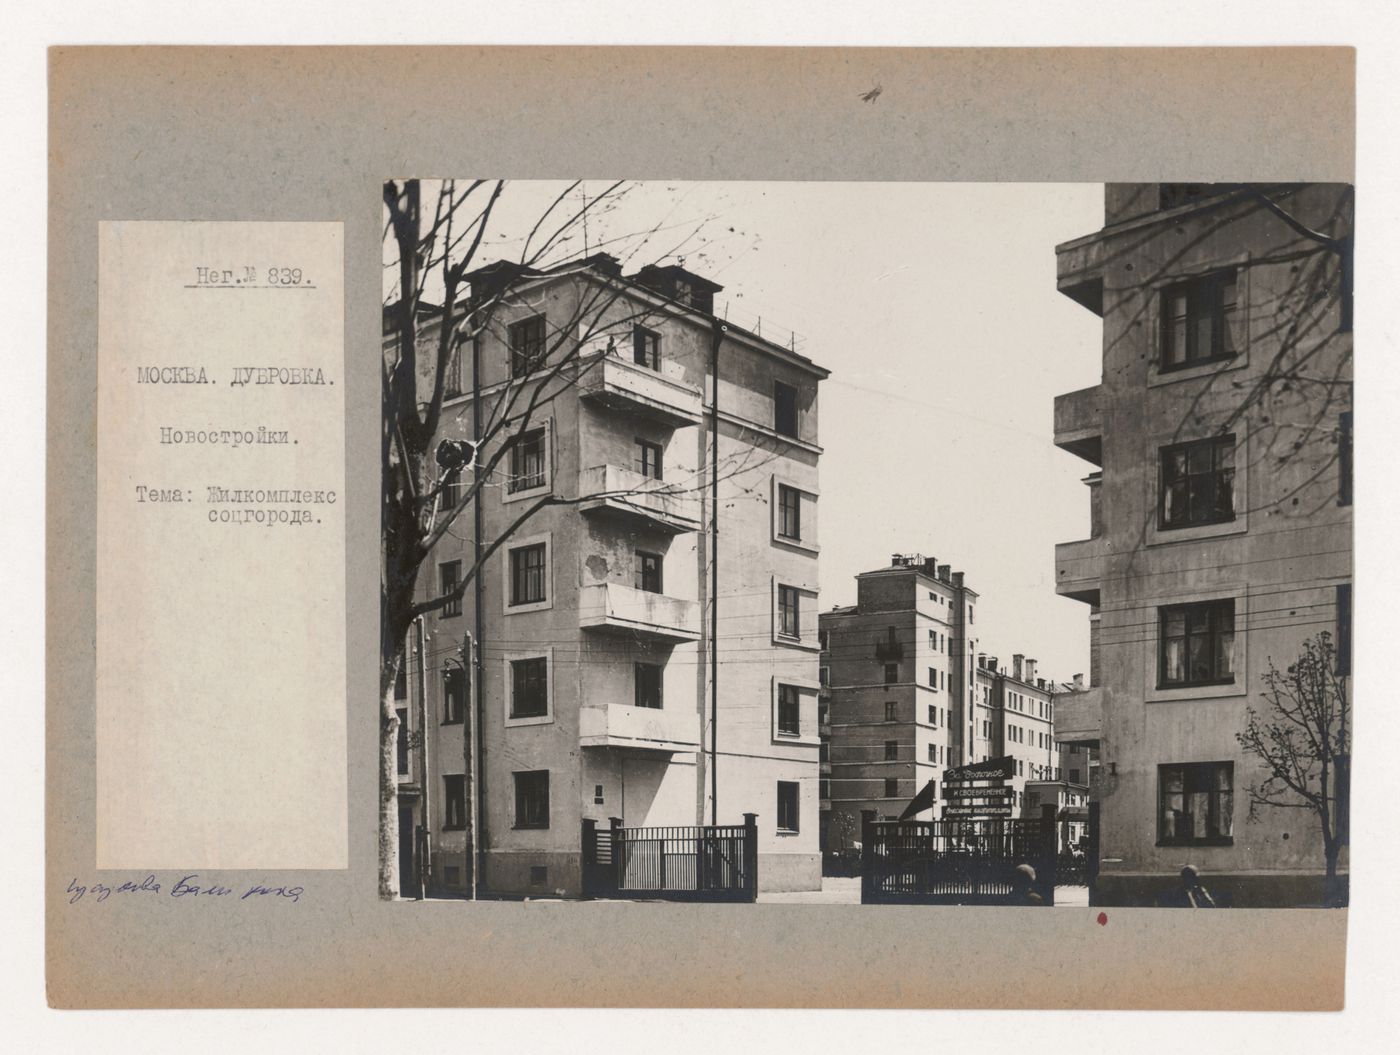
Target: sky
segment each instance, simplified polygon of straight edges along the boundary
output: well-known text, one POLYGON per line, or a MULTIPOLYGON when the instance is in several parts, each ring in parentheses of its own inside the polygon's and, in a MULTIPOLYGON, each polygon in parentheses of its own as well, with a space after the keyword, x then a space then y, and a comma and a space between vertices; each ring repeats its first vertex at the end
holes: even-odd
MULTIPOLYGON (((1053 396, 1100 382, 1100 319, 1055 290, 1055 245, 1102 227, 1102 184, 653 182, 625 184, 621 197, 588 214, 588 249, 619 255, 629 273, 645 263, 678 263, 725 286, 716 298, 716 312, 785 344, 795 332, 797 350, 832 371, 819 390, 821 609, 855 602, 855 574, 888 565, 892 553, 923 553, 966 573, 967 584, 979 593, 980 648, 1008 663, 1013 652, 1036 657, 1045 676, 1064 679, 1088 670, 1088 607, 1054 593, 1054 544, 1089 535, 1089 497, 1082 480, 1093 467, 1052 445, 1053 396)), ((526 232, 569 184, 531 182, 509 184, 494 213, 480 258, 519 257, 526 232)), ((588 180, 566 198, 562 210, 602 196, 611 182, 588 180)), ((579 225, 547 260, 581 253, 584 233, 579 225)), ((430 210, 437 189, 423 185, 424 210, 430 210)))

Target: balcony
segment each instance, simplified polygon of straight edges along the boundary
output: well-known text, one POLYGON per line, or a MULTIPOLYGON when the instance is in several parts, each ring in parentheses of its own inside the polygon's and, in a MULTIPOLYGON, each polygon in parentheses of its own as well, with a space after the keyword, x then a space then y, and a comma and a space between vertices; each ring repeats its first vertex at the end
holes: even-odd
POLYGON ((681 427, 698 424, 702 414, 702 398, 699 389, 664 374, 636 364, 614 351, 592 351, 580 359, 579 395, 609 409, 640 415, 672 427, 681 427))
POLYGON ((1103 315, 1103 274, 1105 247, 1105 240, 1096 233, 1057 246, 1057 290, 1098 315, 1103 315))
POLYGON ((1054 405, 1054 441, 1057 446, 1102 468, 1102 433, 1101 384, 1055 397, 1054 405))
POLYGON ((1084 691, 1057 696, 1054 701, 1054 736, 1057 744, 1091 745, 1100 742, 1102 734, 1102 713, 1104 692, 1102 686, 1096 686, 1084 691))
POLYGON ((580 746, 584 748, 626 748, 667 753, 687 753, 697 751, 700 743, 698 715, 692 705, 688 710, 680 707, 647 708, 609 703, 600 705, 584 705, 579 712, 580 746))
POLYGON ((699 603, 663 594, 647 592, 612 582, 589 584, 580 590, 579 611, 580 626, 585 629, 633 635, 639 634, 664 642, 673 643, 699 640, 700 635, 700 608, 699 603))
POLYGON ((680 484, 653 479, 627 468, 608 465, 583 470, 579 479, 580 512, 613 514, 635 521, 641 521, 650 528, 673 534, 697 531, 700 525, 700 502, 696 483, 680 484))
POLYGON ((1057 544, 1055 549, 1056 569, 1056 592, 1060 595, 1094 605, 1100 604, 1100 582, 1103 576, 1107 547, 1103 537, 1057 544))

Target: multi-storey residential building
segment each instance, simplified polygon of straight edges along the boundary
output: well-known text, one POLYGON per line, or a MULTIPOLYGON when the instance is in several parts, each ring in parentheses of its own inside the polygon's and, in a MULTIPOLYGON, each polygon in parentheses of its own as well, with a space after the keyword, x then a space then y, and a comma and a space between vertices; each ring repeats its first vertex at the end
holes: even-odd
POLYGON ((1090 606, 1091 674, 1088 692, 1075 699, 1074 741, 1100 744, 1101 862, 1096 899, 1105 904, 1151 904, 1189 862, 1239 906, 1320 903, 1323 853, 1316 817, 1303 810, 1263 808, 1251 819, 1246 792, 1265 775, 1237 741, 1250 706, 1260 709, 1269 664, 1284 670, 1319 631, 1332 633, 1341 663, 1349 664, 1351 579, 1350 188, 1332 185, 1109 184, 1106 188, 1104 228, 1058 247, 1058 288, 1103 318, 1102 383, 1055 399, 1055 443, 1091 463, 1089 538, 1056 547, 1057 590, 1090 606))
POLYGON ((759 889, 805 889, 821 885, 818 841, 817 386, 828 373, 792 349, 717 319, 712 298, 721 287, 679 267, 649 267, 625 277, 614 258, 601 254, 549 271, 494 264, 469 276, 476 304, 510 284, 487 329, 451 378, 441 436, 472 440, 502 414, 520 420, 504 432, 513 448, 450 535, 439 543, 419 592, 425 599, 453 586, 483 547, 504 539, 463 601, 426 618, 424 672, 427 722, 419 757, 405 747, 403 816, 420 825, 427 791, 433 889, 461 890, 469 828, 476 827, 481 889, 498 894, 579 894, 582 821, 638 827, 742 824, 744 812, 759 814, 759 889), (480 730, 473 797, 463 724, 474 706, 480 730), (468 633, 474 643, 479 699, 459 657, 468 633), (551 367, 563 356, 575 361, 557 375, 551 367))
POLYGON ((1029 819, 1041 817, 1044 805, 1055 805, 1057 851, 1061 853, 1080 850, 1086 838, 1089 818, 1089 787, 1069 780, 1048 779, 1025 782, 1024 805, 1020 812, 1021 817, 1029 819))
MULTIPOLYGON (((1054 687, 1036 674, 1035 660, 1016 654, 1010 672, 977 648, 976 611, 977 593, 963 583, 963 574, 922 555, 895 555, 890 566, 857 575, 857 605, 832 609, 821 617, 823 699, 829 711, 830 809, 832 823, 858 824, 861 810, 872 810, 885 819, 895 819, 931 778, 941 780, 945 769, 1010 754, 1015 761, 1011 785, 1017 807, 1023 805, 1026 781, 1052 778, 1058 757, 1053 737, 1054 687)), ((920 816, 928 820, 942 815, 942 802, 920 816)))

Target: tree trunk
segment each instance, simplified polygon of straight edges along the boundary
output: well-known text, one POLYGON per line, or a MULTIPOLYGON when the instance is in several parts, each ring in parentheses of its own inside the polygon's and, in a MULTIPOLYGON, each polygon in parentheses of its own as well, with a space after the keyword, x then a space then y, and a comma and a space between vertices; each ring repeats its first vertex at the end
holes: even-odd
POLYGON ((383 899, 392 900, 399 896, 399 869, 398 852, 399 828, 397 782, 397 745, 399 721, 393 698, 395 677, 391 675, 382 691, 379 756, 379 803, 380 807, 378 852, 379 872, 379 896, 383 899))

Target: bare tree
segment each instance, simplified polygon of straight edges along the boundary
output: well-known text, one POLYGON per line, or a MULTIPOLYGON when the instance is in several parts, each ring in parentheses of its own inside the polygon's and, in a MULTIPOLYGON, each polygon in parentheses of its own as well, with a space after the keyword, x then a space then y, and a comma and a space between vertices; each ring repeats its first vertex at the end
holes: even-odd
POLYGON ((1235 736, 1241 747, 1260 761, 1264 777, 1248 788, 1250 820, 1254 820, 1262 808, 1299 809, 1316 815, 1320 828, 1326 864, 1325 899, 1328 904, 1345 904, 1346 893, 1336 874, 1340 848, 1348 842, 1348 801, 1351 736, 1347 675, 1338 666, 1338 653, 1328 632, 1323 632, 1305 642, 1300 657, 1281 673, 1270 660, 1270 669, 1264 676, 1266 709, 1262 712, 1247 708, 1245 729, 1235 736))
MULTIPOLYGON (((517 256, 502 260, 491 248, 505 182, 439 181, 430 212, 417 179, 384 184, 387 287, 382 385, 381 477, 382 481, 381 654, 379 770, 379 887, 382 898, 398 895, 397 714, 393 692, 405 662, 408 636, 416 618, 458 603, 499 549, 544 507, 577 503, 582 499, 552 492, 528 501, 503 530, 469 550, 461 578, 453 588, 424 597, 419 575, 437 546, 453 538, 455 522, 509 466, 511 453, 552 403, 598 369, 605 355, 622 353, 614 338, 634 325, 668 316, 676 307, 633 295, 637 288, 622 276, 615 257, 575 249, 585 225, 615 209, 630 189, 617 182, 589 198, 578 183, 570 184, 535 218, 517 256), (465 358, 487 336, 503 337, 497 313, 517 301, 522 288, 546 275, 577 274, 581 291, 563 318, 549 318, 549 332, 530 348, 512 350, 511 382, 496 388, 472 408, 472 436, 452 437, 443 413, 465 358)), ((632 255, 648 253, 651 263, 703 245, 704 220, 665 227, 665 220, 628 236, 632 255), (662 245, 658 235, 680 231, 662 245)), ((678 494, 702 490, 710 473, 732 479, 761 465, 765 455, 758 444, 697 474, 647 488, 647 494, 678 494)), ((711 316, 712 340, 719 341, 727 325, 711 316)), ((587 494, 588 499, 626 497, 635 490, 587 494)), ((467 818, 468 867, 475 835, 467 818)))

